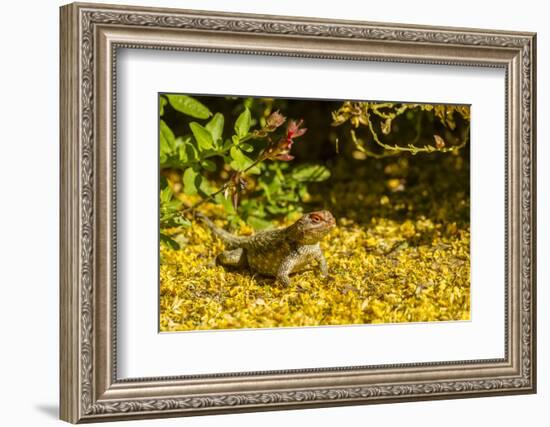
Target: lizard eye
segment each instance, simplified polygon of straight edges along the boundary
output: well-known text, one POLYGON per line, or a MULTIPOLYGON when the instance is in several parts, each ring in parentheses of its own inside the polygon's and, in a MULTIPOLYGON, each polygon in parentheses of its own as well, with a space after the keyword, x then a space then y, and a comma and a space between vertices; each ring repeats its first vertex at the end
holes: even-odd
POLYGON ((311 216, 310 214, 310 218, 313 223, 317 223, 321 222, 321 218, 320 216, 316 214, 312 214, 311 216))

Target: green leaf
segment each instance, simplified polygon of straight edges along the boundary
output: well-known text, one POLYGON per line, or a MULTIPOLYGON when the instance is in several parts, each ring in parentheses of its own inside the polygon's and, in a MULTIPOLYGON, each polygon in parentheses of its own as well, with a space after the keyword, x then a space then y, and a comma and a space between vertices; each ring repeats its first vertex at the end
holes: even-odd
POLYGON ((174 223, 180 226, 185 227, 189 227, 191 224, 191 222, 187 219, 180 215, 178 215, 174 217, 174 223))
POLYGON ((223 206, 226 213, 229 214, 234 214, 235 210, 232 202, 230 198, 226 198, 223 194, 220 193, 215 196, 215 200, 217 204, 219 204, 223 206))
POLYGON ((161 164, 165 164, 168 160, 174 150, 175 144, 175 138, 173 132, 163 120, 160 120, 159 127, 159 159, 161 164))
POLYGON ((166 95, 172 107, 178 111, 189 116, 194 117, 200 119, 206 119, 212 115, 210 111, 207 107, 197 100, 189 96, 185 95, 166 95))
POLYGON ((199 159, 199 155, 197 150, 194 144, 190 142, 185 144, 185 152, 189 163, 197 160, 199 159))
POLYGON ((272 223, 263 219, 259 218, 255 216, 249 216, 246 222, 256 230, 261 230, 266 229, 272 227, 272 223))
POLYGON ((216 169, 216 163, 211 160, 204 160, 201 162, 201 166, 205 169, 211 172, 214 172, 216 169))
POLYGON ((309 195, 306 184, 300 184, 297 189, 299 197, 303 200, 304 199, 308 197, 309 195))
POLYGON ((304 164, 306 165, 301 165, 294 168, 291 173, 291 177, 297 181, 302 182, 318 182, 326 180, 330 177, 330 173, 329 169, 321 165, 309 164, 304 164))
POLYGON ((179 210, 183 204, 181 200, 177 199, 172 199, 174 200, 170 200, 163 205, 164 209, 165 207, 167 211, 173 212, 179 210))
POLYGON ((198 176, 197 172, 194 171, 192 167, 188 167, 185 171, 183 175, 184 190, 185 194, 190 195, 198 194, 197 193, 196 181, 198 176))
POLYGON ((221 148, 221 151, 225 152, 226 151, 233 145, 232 141, 230 139, 226 139, 221 148))
POLYGON ((165 97, 161 96, 159 98, 159 115, 162 116, 164 115, 164 108, 168 101, 167 101, 165 97))
POLYGON ((161 153, 164 149, 164 152, 170 152, 174 150, 175 144, 175 137, 172 131, 164 121, 160 120, 159 128, 160 134, 160 143, 161 153))
POLYGON ((193 139, 189 136, 185 137, 180 137, 176 138, 175 143, 175 150, 174 154, 179 161, 179 166, 181 167, 187 163, 189 159, 186 150, 186 146, 193 139))
POLYGON ((178 148, 181 146, 183 146, 188 143, 191 143, 192 141, 192 137, 189 135, 188 135, 181 137, 177 137, 175 140, 175 147, 178 148))
POLYGON ((205 150, 211 149, 213 146, 213 141, 212 136, 208 130, 197 122, 190 122, 189 126, 197 142, 200 149, 205 150))
POLYGON ((181 249, 179 245, 175 240, 168 236, 162 233, 160 233, 160 243, 164 245, 171 249, 176 249, 174 250, 181 249))
POLYGON ((168 185, 167 187, 166 186, 160 193, 160 198, 161 202, 165 204, 169 202, 172 198, 173 194, 171 189, 168 185))
POLYGON ((253 163, 253 160, 248 157, 237 147, 233 146, 230 151, 230 155, 232 159, 231 166, 234 170, 243 171, 253 163))
POLYGON ((216 113, 212 119, 206 124, 206 128, 210 133, 213 141, 216 145, 221 146, 220 141, 222 137, 224 124, 224 116, 220 113, 216 113))
POLYGON ((247 107, 239 116, 236 121, 234 127, 236 133, 239 138, 242 138, 248 134, 251 124, 251 116, 250 111, 247 107))
POLYGON ((190 221, 174 209, 169 211, 170 212, 163 211, 160 220, 160 225, 161 229, 169 228, 182 227, 187 227, 191 225, 190 221))
POLYGON ((252 107, 254 103, 254 98, 249 97, 244 100, 244 104, 245 108, 249 109, 252 108, 252 107))
POLYGON ((240 146, 241 150, 246 151, 244 152, 249 152, 249 153, 253 151, 254 149, 254 148, 251 144, 245 143, 241 143, 240 146))
POLYGON ((274 204, 266 206, 266 209, 269 213, 273 215, 277 215, 288 214, 290 210, 289 206, 281 206, 274 204))
POLYGON ((186 149, 187 145, 185 144, 178 147, 178 157, 181 163, 185 164, 187 163, 189 159, 186 149))
POLYGON ((259 175, 261 174, 261 170, 259 166, 260 165, 255 165, 255 166, 248 169, 247 173, 250 174, 255 175, 259 175))
POLYGON ((264 175, 260 180, 260 184, 266 194, 269 198, 271 194, 274 194, 281 190, 282 182, 279 176, 275 175, 267 176, 264 175))
POLYGON ((203 179, 202 175, 197 175, 197 177, 195 181, 197 188, 198 193, 202 196, 204 197, 208 197, 214 191, 211 185, 207 179, 203 179))

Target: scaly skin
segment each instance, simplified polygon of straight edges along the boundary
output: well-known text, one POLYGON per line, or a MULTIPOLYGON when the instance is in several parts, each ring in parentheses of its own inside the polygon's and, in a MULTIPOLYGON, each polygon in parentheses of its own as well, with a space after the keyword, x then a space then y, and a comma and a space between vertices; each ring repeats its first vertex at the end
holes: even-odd
POLYGON ((269 276, 273 276, 284 285, 290 285, 290 274, 304 269, 314 260, 318 261, 322 277, 326 277, 328 273, 326 260, 320 248, 319 242, 335 225, 335 219, 329 211, 318 211, 305 214, 295 223, 285 228, 260 232, 250 236, 237 236, 217 227, 205 215, 198 215, 212 231, 218 237, 226 244, 227 250, 218 255, 217 262, 223 266, 247 267, 254 272, 269 276))

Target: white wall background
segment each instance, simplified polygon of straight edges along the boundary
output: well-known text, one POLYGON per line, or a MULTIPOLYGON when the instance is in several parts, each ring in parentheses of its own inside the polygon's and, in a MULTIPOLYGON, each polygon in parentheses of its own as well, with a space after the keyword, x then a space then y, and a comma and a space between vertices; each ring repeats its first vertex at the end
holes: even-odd
MULTIPOLYGON (((45 426, 62 424, 57 419, 58 385, 58 79, 58 8, 62 3, 56 0, 5 2, 2 9, 0 87, 0 298, 0 322, 2 345, 0 352, 0 419, 7 426, 45 426)), ((538 325, 539 391, 537 395, 501 397, 290 411, 129 422, 125 426, 172 425, 203 426, 226 425, 250 426, 311 425, 399 425, 400 421, 412 426, 522 425, 539 426, 547 423, 550 400, 550 376, 547 368, 550 358, 550 337, 546 327, 550 321, 550 293, 546 285, 550 278, 550 268, 545 260, 550 256, 549 223, 543 220, 550 217, 549 168, 544 167, 550 160, 550 151, 545 142, 549 138, 550 126, 542 118, 550 116, 550 107, 547 77, 550 73, 550 36, 544 2, 534 0, 485 2, 466 0, 452 2, 395 0, 388 2, 278 0, 274 2, 228 0, 132 0, 133 4, 228 11, 424 24, 534 31, 538 32, 538 149, 539 161, 538 244, 539 258, 538 287, 539 315, 538 325)))

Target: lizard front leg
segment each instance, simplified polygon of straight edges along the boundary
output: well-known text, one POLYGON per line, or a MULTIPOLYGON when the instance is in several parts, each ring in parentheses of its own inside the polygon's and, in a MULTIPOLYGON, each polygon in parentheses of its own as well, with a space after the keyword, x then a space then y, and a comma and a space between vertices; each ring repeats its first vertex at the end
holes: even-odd
POLYGON ((297 264, 299 257, 298 253, 292 251, 289 255, 284 258, 278 268, 276 276, 277 281, 286 286, 290 285, 290 280, 289 275, 297 264))
POLYGON ((317 261, 318 262, 322 277, 325 278, 328 276, 328 268, 326 259, 321 249, 319 248, 315 251, 313 255, 314 257, 317 261))

